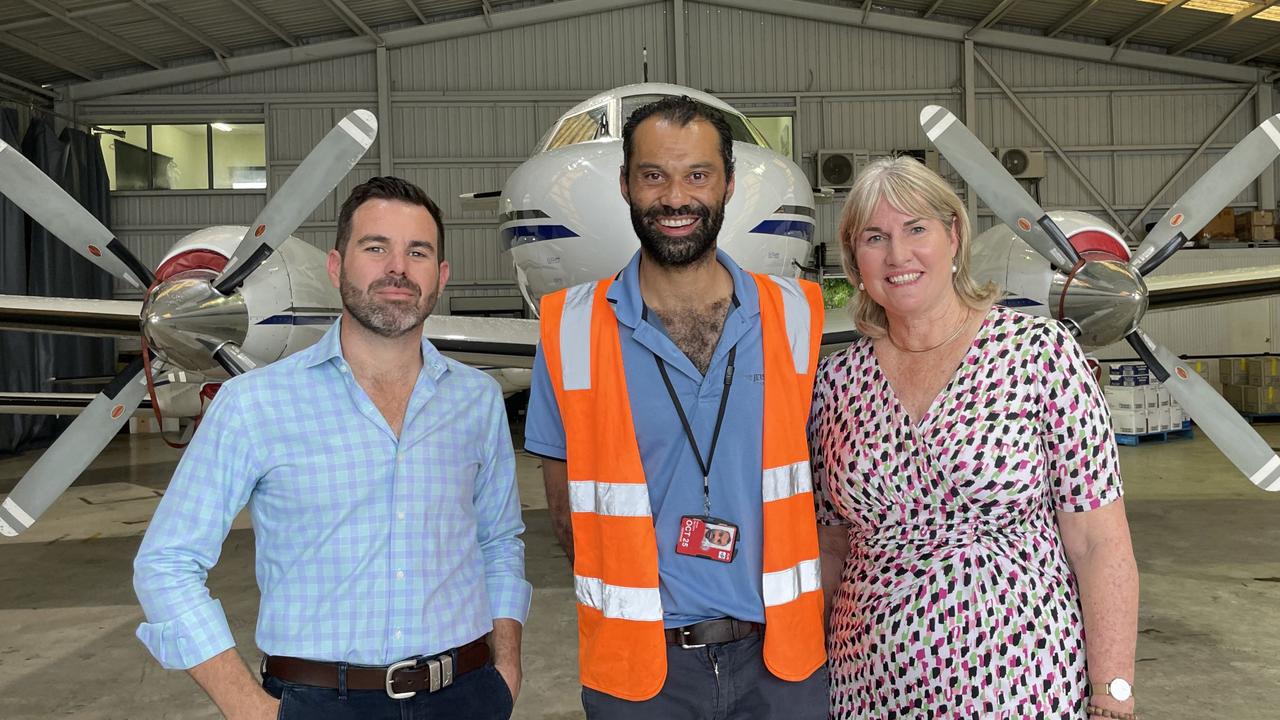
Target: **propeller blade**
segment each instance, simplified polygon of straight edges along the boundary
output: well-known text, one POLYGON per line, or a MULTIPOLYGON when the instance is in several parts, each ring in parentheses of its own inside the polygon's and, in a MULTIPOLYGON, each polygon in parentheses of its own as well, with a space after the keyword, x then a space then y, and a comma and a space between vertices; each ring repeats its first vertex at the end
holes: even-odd
POLYGON ((140 357, 111 381, 109 385, 91 401, 79 416, 39 458, 0 506, 0 535, 16 536, 30 527, 89 465, 129 419, 148 392, 140 357))
POLYGON ((267 203, 233 253, 214 285, 224 295, 232 293, 277 248, 282 244, 349 172, 371 146, 377 134, 377 119, 371 112, 359 108, 343 118, 308 155, 267 203))
POLYGON ((1130 265, 1143 275, 1148 275, 1208 223, 1218 211, 1224 207, 1270 166, 1280 152, 1280 112, 1263 122, 1243 139, 1215 164, 1179 198, 1152 229, 1133 256, 1130 265))
POLYGON ((150 270, 144 265, 96 218, 62 189, 56 182, 24 157, 18 149, 0 141, 0 193, 8 197, 34 220, 69 247, 103 270, 139 289, 145 289, 154 278, 150 270))
POLYGON ((1165 348, 1155 343, 1139 329, 1125 338, 1171 394, 1226 457, 1253 483, 1264 490, 1280 492, 1280 458, 1265 440, 1208 383, 1165 348))
POLYGON ((246 353, 236 342, 228 341, 219 346, 213 355, 214 360, 231 376, 237 376, 259 367, 262 363, 246 353))
POLYGON ((971 187, 1010 229, 1060 270, 1069 272, 1080 262, 1080 256, 1060 229, 1000 164, 988 149, 949 111, 937 105, 928 105, 920 113, 920 123, 928 138, 971 187))

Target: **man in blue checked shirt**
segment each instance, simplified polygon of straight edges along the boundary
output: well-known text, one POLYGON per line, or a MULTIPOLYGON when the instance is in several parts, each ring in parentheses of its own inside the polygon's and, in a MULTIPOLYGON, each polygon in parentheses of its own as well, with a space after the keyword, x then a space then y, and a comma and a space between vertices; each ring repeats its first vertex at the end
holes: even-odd
POLYGON ((147 617, 136 633, 165 668, 186 669, 228 718, 397 718, 405 717, 508 718, 521 683, 520 639, 532 592, 523 572, 522 520, 514 477, 514 456, 500 389, 489 376, 444 357, 422 335, 422 326, 448 279, 440 211, 420 188, 397 178, 381 177, 356 187, 340 211, 336 247, 329 255, 328 273, 343 297, 344 314, 317 345, 224 384, 184 456, 145 536, 135 563, 135 588, 147 617), (255 640, 266 656, 261 687, 238 656, 223 610, 204 585, 234 518, 247 502, 252 515, 256 541, 256 575, 262 595, 255 640))

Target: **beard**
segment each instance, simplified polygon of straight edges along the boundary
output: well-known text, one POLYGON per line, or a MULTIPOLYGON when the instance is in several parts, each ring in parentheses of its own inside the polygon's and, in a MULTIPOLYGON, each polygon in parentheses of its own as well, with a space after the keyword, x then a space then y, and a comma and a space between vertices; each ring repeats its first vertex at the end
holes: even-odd
POLYGON ((709 207, 700 203, 688 204, 676 209, 659 203, 644 210, 629 202, 631 220, 644 252, 660 266, 671 268, 687 267, 706 257, 713 250, 724 219, 725 198, 717 206, 709 207), (670 237, 662 232, 657 222, 661 217, 694 216, 698 218, 698 228, 688 235, 681 237, 670 237))
POLYGON ((388 276, 373 282, 363 291, 350 282, 344 272, 340 277, 340 292, 344 307, 361 326, 382 337, 396 338, 419 328, 432 311, 439 295, 438 288, 424 297, 420 287, 412 281, 402 276, 388 276), (391 300, 379 299, 373 294, 384 288, 406 289, 415 292, 417 296, 415 300, 391 300))

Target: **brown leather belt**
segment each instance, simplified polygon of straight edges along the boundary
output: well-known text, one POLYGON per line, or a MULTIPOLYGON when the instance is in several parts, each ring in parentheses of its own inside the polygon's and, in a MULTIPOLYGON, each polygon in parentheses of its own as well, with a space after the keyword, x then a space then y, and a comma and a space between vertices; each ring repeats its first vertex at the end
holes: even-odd
MULTIPOLYGON (((438 655, 413 657, 387 666, 346 665, 345 685, 348 690, 383 690, 394 699, 404 699, 412 697, 419 692, 435 692, 451 685, 457 677, 480 668, 489 663, 490 653, 487 634, 475 641, 438 655)), ((263 659, 262 674, 290 683, 335 689, 339 687, 339 664, 284 656, 268 656, 263 659)))
POLYGON ((665 633, 667 644, 678 645, 686 649, 701 647, 706 645, 737 641, 755 635, 764 633, 764 624, 742 621, 730 618, 722 618, 700 622, 686 627, 666 629, 665 633))

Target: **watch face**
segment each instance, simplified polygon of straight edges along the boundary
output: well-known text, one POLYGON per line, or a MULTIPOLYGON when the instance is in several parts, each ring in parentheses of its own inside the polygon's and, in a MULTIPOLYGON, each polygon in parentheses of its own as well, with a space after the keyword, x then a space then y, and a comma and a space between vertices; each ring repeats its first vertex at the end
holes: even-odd
POLYGON ((1123 702, 1128 700, 1132 695, 1132 688, 1129 682, 1121 678, 1116 678, 1109 683, 1108 691, 1111 696, 1117 700, 1123 702))

